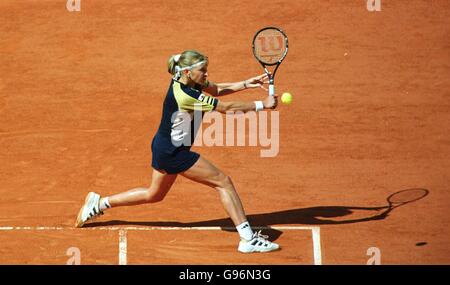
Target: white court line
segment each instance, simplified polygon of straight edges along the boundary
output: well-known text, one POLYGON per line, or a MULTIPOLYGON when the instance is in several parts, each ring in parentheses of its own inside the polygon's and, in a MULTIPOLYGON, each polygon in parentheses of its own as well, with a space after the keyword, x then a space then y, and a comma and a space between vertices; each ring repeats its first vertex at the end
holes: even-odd
POLYGON ((125 230, 120 230, 119 233, 119 265, 126 265, 127 263, 127 231, 125 230))
MULTIPOLYGON (((0 231, 13 230, 76 230, 109 230, 113 231, 122 230, 139 230, 143 231, 162 230, 223 230, 236 230, 236 227, 221 227, 217 226, 209 227, 164 227, 166 226, 134 227, 129 226, 121 227, 87 227, 83 228, 67 227, 45 227, 40 226, 36 227, 0 227, 0 231)), ((315 226, 269 226, 265 227, 251 227, 254 229, 260 229, 291 230, 313 230, 319 228, 315 226)))
MULTIPOLYGON (((88 228, 60 227, 45 227, 39 226, 37 227, 0 227, 0 231, 29 230, 45 231, 48 230, 60 231, 65 230, 102 230, 119 231, 119 265, 127 264, 127 231, 153 231, 157 230, 168 231, 182 230, 183 231, 196 230, 200 231, 223 230, 237 230, 233 227, 175 227, 138 227, 134 226, 120 227, 96 227, 88 228)), ((255 229, 262 230, 266 229, 285 230, 311 230, 312 234, 313 247, 314 265, 322 265, 322 258, 320 234, 320 227, 316 226, 275 226, 269 227, 252 227, 255 229)))
POLYGON ((313 247, 314 255, 314 264, 317 265, 322 265, 321 243, 320 238, 320 227, 314 227, 312 230, 313 247))

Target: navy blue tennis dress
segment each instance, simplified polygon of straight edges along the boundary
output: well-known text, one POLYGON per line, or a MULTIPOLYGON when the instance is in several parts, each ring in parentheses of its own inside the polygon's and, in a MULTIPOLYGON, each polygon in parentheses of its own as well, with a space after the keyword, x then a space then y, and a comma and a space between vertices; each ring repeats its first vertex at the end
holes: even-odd
POLYGON ((164 103, 161 122, 159 128, 152 141, 152 167, 158 170, 163 171, 169 174, 176 174, 187 170, 195 164, 201 155, 192 151, 190 151, 202 119, 205 112, 214 110, 218 104, 218 100, 212 96, 208 96, 202 93, 203 86, 197 85, 192 88, 172 78, 164 103))

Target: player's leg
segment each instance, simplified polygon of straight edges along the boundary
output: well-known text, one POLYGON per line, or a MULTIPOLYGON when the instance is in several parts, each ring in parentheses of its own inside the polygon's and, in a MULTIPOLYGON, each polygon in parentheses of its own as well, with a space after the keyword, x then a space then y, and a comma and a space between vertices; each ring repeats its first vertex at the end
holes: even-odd
POLYGON ((231 179, 211 163, 202 157, 201 156, 191 168, 184 172, 180 173, 183 176, 192 180, 212 187, 218 191, 223 205, 226 211, 235 225, 241 238, 239 245, 238 250, 245 253, 252 252, 265 252, 279 249, 279 245, 268 241, 267 238, 258 233, 254 234, 247 220, 242 204, 231 179))
POLYGON ((179 174, 183 176, 197 182, 207 185, 216 189, 219 193, 223 206, 235 225, 241 224, 247 220, 242 204, 234 186, 230 178, 208 161, 201 156, 196 163, 191 168, 179 174))
POLYGON ((163 200, 173 184, 177 176, 176 174, 167 174, 154 169, 153 171, 152 178, 151 186, 148 188, 136 188, 104 198, 106 200, 108 200, 110 207, 129 206, 142 204, 149 203, 155 203, 163 200))
POLYGON ((128 191, 113 195, 114 196, 100 198, 99 194, 92 192, 88 193, 84 203, 79 212, 75 225, 77 227, 82 227, 84 223, 103 213, 104 210, 112 207, 137 205, 147 203, 155 203, 163 200, 173 184, 176 178, 177 174, 167 174, 153 169, 153 172, 151 186, 148 188, 135 188, 128 191))

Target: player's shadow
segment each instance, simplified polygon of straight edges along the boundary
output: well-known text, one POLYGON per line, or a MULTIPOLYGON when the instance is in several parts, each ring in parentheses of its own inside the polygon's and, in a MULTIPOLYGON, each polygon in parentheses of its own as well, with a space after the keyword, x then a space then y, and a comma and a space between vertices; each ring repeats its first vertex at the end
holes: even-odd
MULTIPOLYGON (((365 207, 359 206, 322 206, 292 209, 268 213, 252 214, 247 215, 248 220, 253 227, 269 227, 275 225, 327 225, 348 224, 375 221, 385 219, 392 214, 394 209, 390 204, 383 206, 369 206, 365 207), (351 217, 357 214, 358 218, 351 217)), ((232 221, 228 218, 215 219, 195 222, 159 221, 131 221, 115 220, 103 222, 95 222, 87 224, 83 227, 116 226, 138 226, 161 227, 220 227, 225 231, 235 231, 232 221)), ((269 234, 272 240, 277 239, 282 233, 282 231, 271 229, 265 229, 264 233, 269 234)), ((429 191, 421 188, 427 195, 429 191)), ((404 191, 404 190, 396 192, 397 193, 404 191)))

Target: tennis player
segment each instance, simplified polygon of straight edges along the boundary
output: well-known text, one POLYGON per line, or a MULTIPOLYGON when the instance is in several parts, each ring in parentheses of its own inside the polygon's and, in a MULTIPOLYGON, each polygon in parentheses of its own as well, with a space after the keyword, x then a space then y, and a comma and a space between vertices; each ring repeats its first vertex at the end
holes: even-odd
POLYGON ((76 222, 76 227, 81 227, 88 221, 101 214, 109 208, 159 202, 163 200, 173 184, 178 174, 195 181, 210 186, 218 191, 223 206, 235 225, 240 236, 238 251, 245 253, 256 252, 267 252, 279 249, 279 245, 270 241, 259 232, 254 232, 247 220, 242 204, 231 179, 214 165, 203 157, 191 150, 191 146, 194 141, 197 129, 194 125, 194 112, 198 112, 202 115, 206 112, 214 110, 223 113, 230 111, 259 111, 265 109, 274 109, 277 105, 277 96, 269 96, 263 101, 252 101, 244 102, 238 101, 226 102, 220 101, 215 98, 250 88, 264 87, 266 75, 257 76, 241 82, 216 84, 207 80, 208 58, 197 51, 187 50, 181 54, 172 56, 168 63, 168 70, 173 76, 163 104, 162 118, 159 128, 152 141, 152 163, 153 171, 151 184, 150 188, 137 188, 107 197, 100 197, 99 193, 89 192, 79 212, 76 222), (206 95, 205 92, 213 96, 206 95))

